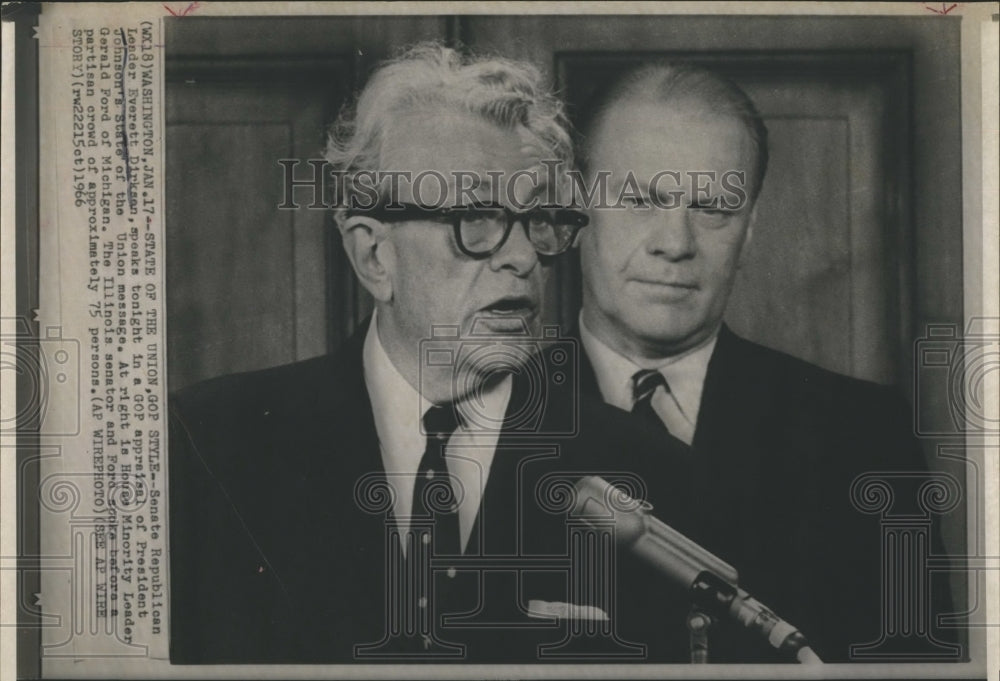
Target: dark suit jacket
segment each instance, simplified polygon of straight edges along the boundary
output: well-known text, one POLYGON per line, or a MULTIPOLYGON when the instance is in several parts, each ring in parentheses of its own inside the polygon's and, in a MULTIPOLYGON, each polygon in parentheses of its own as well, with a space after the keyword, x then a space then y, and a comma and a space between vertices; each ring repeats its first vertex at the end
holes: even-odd
MULTIPOLYGON (((387 632, 386 522, 391 517, 376 491, 367 496, 355 489, 360 479, 384 475, 373 417, 361 367, 363 330, 334 355, 272 369, 214 379, 181 391, 172 398, 170 444, 171 661, 175 663, 312 662, 354 662, 356 645, 380 642, 387 632)), ((534 489, 547 473, 569 470, 600 473, 621 468, 619 457, 657 448, 664 462, 679 454, 631 427, 630 417, 593 399, 578 400, 578 384, 572 380, 546 383, 543 417, 529 428, 536 435, 517 435, 504 427, 480 508, 480 529, 470 544, 493 556, 567 555, 565 519, 540 503, 534 489), (573 421, 580 426, 577 433, 557 436, 573 421)), ((539 644, 558 642, 567 636, 567 622, 541 622, 545 627, 526 628, 523 608, 531 598, 588 604, 601 597, 571 592, 565 573, 540 568, 536 570, 479 572, 465 569, 454 582, 438 571, 434 582, 453 613, 490 604, 477 618, 495 623, 486 627, 459 626, 440 631, 442 641, 466 645, 463 661, 530 662, 538 660, 539 644)), ((516 375, 508 414, 530 398, 523 376, 516 375)), ((404 640, 385 649, 398 654, 419 653, 421 641, 404 640)), ((605 640, 574 650, 619 652, 605 640)), ((673 636, 674 656, 686 654, 686 636, 673 636)), ((637 637, 650 632, 635 616, 629 619, 637 637)))
MULTIPOLYGON (((849 661, 849 645, 878 641, 882 631, 882 545, 880 516, 861 512, 851 498, 852 483, 859 475, 877 471, 924 471, 926 466, 913 434, 910 409, 891 389, 840 375, 740 338, 723 326, 709 364, 689 462, 666 471, 654 456, 631 464, 646 475, 656 515, 738 569, 742 587, 803 631, 824 662, 849 661)), ((709 651, 713 661, 769 661, 776 658, 768 649, 723 623, 712 634, 709 651)), ((943 579, 932 583, 936 614, 948 611, 947 581, 943 579)), ((581 384, 585 393, 600 396, 590 360, 584 361, 581 384)), ((915 510, 915 488, 896 490, 902 510, 915 510)), ((949 653, 932 644, 917 647, 947 657, 949 653)), ((940 551, 940 542, 934 533, 932 550, 940 551)), ((946 632, 937 632, 939 639, 955 639, 946 632)), ((676 650, 662 652, 668 659, 676 650)))

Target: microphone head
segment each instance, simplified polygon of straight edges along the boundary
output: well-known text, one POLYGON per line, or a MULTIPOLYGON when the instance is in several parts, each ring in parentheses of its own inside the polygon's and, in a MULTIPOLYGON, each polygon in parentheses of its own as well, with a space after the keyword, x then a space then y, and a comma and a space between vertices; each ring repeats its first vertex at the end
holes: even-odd
POLYGON ((571 517, 582 519, 594 528, 614 527, 616 543, 629 545, 643 534, 646 521, 646 514, 650 507, 645 501, 636 500, 621 488, 612 485, 599 476, 585 476, 577 481, 574 486, 575 494, 573 506, 570 513, 571 517))
POLYGON ((728 584, 737 585, 739 577, 735 568, 653 516, 650 512, 653 508, 646 502, 635 499, 622 489, 597 476, 585 476, 574 484, 575 495, 570 517, 582 519, 592 527, 601 529, 614 528, 615 543, 629 549, 670 577, 674 582, 688 589, 702 571, 709 571, 728 584))

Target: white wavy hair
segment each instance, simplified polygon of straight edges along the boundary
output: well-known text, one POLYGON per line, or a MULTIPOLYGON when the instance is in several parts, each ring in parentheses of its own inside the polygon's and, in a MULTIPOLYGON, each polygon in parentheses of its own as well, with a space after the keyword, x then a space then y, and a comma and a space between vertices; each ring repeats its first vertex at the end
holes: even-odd
POLYGON ((505 129, 523 126, 547 146, 554 160, 564 161, 564 168, 573 167, 572 143, 563 104, 547 88, 538 69, 530 63, 497 57, 467 55, 435 42, 413 45, 398 56, 379 65, 355 100, 344 107, 329 131, 325 156, 335 171, 343 172, 347 177, 358 171, 392 170, 380 167, 384 134, 394 116, 402 112, 429 105, 473 113, 505 129))

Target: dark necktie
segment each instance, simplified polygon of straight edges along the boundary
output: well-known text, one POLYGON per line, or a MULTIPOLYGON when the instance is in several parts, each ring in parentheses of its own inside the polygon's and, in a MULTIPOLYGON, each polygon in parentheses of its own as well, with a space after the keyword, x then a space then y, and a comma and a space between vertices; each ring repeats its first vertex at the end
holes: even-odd
POLYGON ((460 423, 453 402, 442 405, 432 405, 422 419, 427 436, 425 450, 419 466, 415 483, 411 516, 414 521, 433 520, 434 554, 443 555, 461 554, 461 542, 456 497, 448 471, 445 452, 448 440, 460 423))
POLYGON ((666 392, 669 392, 669 386, 665 378, 658 370, 640 370, 633 375, 632 380, 634 405, 631 412, 648 420, 652 423, 669 431, 662 419, 652 407, 651 400, 657 389, 662 386, 666 392))
POLYGON ((665 451, 652 450, 649 456, 644 459, 642 475, 656 483, 649 486, 660 494, 655 502, 661 517, 668 518, 671 526, 678 530, 695 537, 699 535, 703 513, 697 511, 705 505, 699 501, 701 486, 698 482, 700 478, 696 471, 707 461, 705 456, 695 457, 689 444, 677 438, 657 412, 652 407, 651 400, 658 388, 662 387, 669 397, 670 387, 664 376, 659 371, 641 370, 632 377, 634 404, 632 412, 651 425, 662 435, 665 451))

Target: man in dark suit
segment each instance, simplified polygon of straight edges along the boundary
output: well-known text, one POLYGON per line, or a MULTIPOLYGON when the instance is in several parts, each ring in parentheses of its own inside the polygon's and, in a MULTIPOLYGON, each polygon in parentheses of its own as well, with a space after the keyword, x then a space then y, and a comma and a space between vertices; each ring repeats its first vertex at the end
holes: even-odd
POLYGON ((555 189, 542 183, 510 183, 547 159, 571 160, 559 102, 541 88, 536 70, 513 61, 468 59, 440 46, 421 46, 374 72, 357 102, 334 127, 327 158, 348 180, 372 171, 393 171, 395 184, 376 183, 378 201, 367 202, 363 189, 338 208, 335 215, 353 271, 375 302, 375 313, 336 355, 204 382, 173 396, 170 439, 171 659, 174 663, 430 661, 529 662, 568 652, 642 655, 643 649, 615 639, 613 606, 603 595, 571 594, 566 527, 556 491, 546 496, 546 476, 569 469, 591 472, 617 451, 646 451, 621 415, 598 401, 579 401, 574 345, 540 333, 541 294, 554 258, 568 249, 587 217, 570 209, 522 208, 535 195, 555 189), (458 171, 481 180, 465 186, 455 179, 458 171), (599 637, 574 623, 595 622, 599 637), (414 178, 434 175, 425 186, 414 178))
MULTIPOLYGON (((591 181, 606 172, 612 207, 591 210, 591 225, 580 237, 584 284, 580 334, 586 357, 582 389, 621 409, 641 416, 661 432, 662 441, 679 439, 691 446, 687 461, 667 470, 651 451, 646 476, 654 508, 667 497, 655 481, 658 475, 688 480, 679 498, 670 500, 687 510, 675 516, 661 518, 737 568, 745 589, 803 631, 825 662, 857 659, 850 647, 890 638, 901 644, 892 649, 916 659, 956 659, 957 649, 934 640, 952 638, 947 632, 885 632, 891 608, 913 607, 921 620, 947 612, 947 582, 933 582, 934 611, 927 611, 925 594, 911 590, 912 603, 883 601, 883 591, 899 578, 883 558, 878 518, 861 512, 859 476, 880 471, 922 472, 924 465, 904 403, 891 389, 836 374, 738 337, 721 322, 739 264, 753 230, 755 206, 767 165, 767 129, 751 101, 736 85, 703 68, 674 64, 643 66, 619 80, 597 108, 586 131, 582 162, 591 181)), ((711 633, 710 657, 718 661, 762 661, 774 658, 768 650, 722 622, 711 633)), ((896 490, 899 499, 913 498, 912 490, 896 490)))

